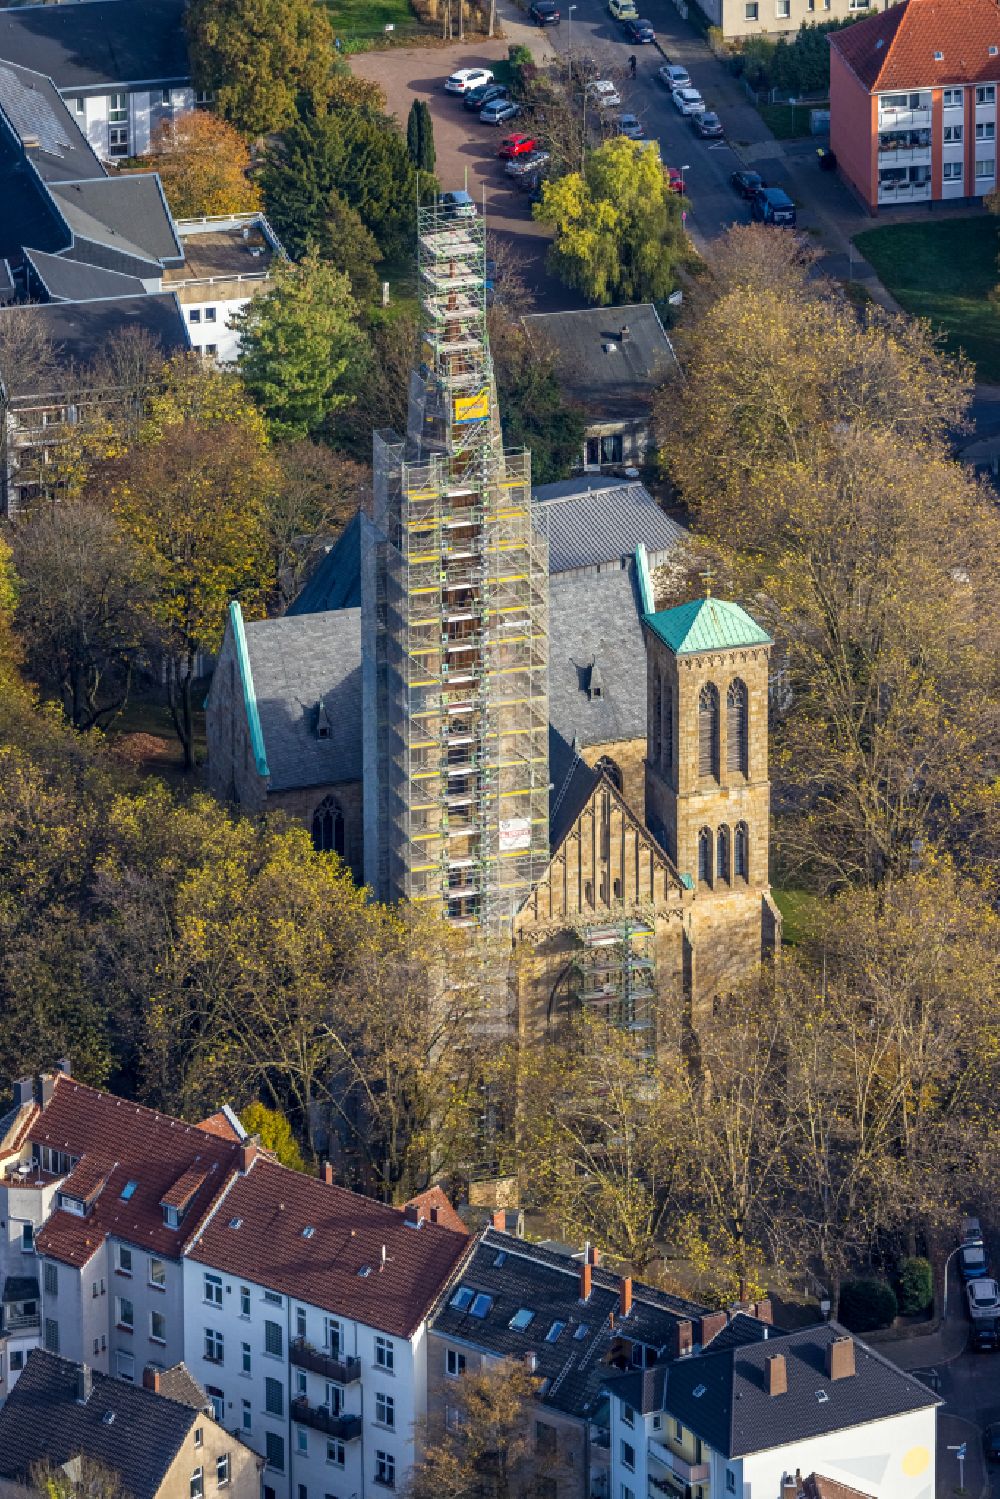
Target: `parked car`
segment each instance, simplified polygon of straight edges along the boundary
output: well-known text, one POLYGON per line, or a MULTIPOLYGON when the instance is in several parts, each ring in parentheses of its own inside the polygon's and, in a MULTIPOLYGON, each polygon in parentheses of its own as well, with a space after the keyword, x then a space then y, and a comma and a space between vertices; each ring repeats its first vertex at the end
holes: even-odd
POLYGON ((684 193, 685 189, 685 181, 683 176, 679 169, 668 166, 666 169, 668 176, 670 190, 679 194, 684 193))
POLYGON ((538 26, 556 25, 560 23, 560 12, 553 0, 533 0, 529 13, 530 17, 538 26))
POLYGON ((796 208, 790 197, 780 188, 765 187, 758 190, 751 202, 751 214, 754 219, 763 223, 783 227, 794 227, 796 223, 796 208))
POLYGON ((686 69, 677 64, 665 64, 658 69, 658 77, 670 91, 679 88, 688 88, 692 86, 690 77, 686 69))
POLYGON ((537 142, 534 137, 526 134, 516 133, 506 137, 501 142, 497 153, 500 159, 508 160, 528 154, 537 148, 537 142))
POLYGON ((989 1274, 989 1262, 986 1250, 982 1244, 971 1243, 963 1245, 959 1251, 958 1258, 960 1274, 964 1282, 968 1282, 985 1277, 989 1274))
POLYGON ((454 218, 463 218, 474 217, 476 213, 475 201, 467 191, 458 190, 443 193, 440 200, 441 206, 449 210, 450 216, 454 218))
POLYGON ((983 1352, 994 1352, 1000 1344, 996 1318, 984 1316, 973 1321, 971 1331, 970 1342, 974 1351, 983 1352))
POLYGON ((604 79, 596 79, 587 84, 586 90, 600 109, 616 108, 621 105, 621 98, 612 82, 604 79))
POLYGON ((984 1447, 987 1460, 995 1463, 1000 1462, 1000 1422, 993 1422, 986 1427, 984 1433, 984 1447))
POLYGON ((690 87, 674 88, 672 95, 672 99, 676 107, 682 115, 689 116, 704 112, 706 107, 701 95, 696 89, 690 87))
POLYGON ((982 1245, 984 1241, 980 1221, 976 1216, 966 1216, 961 1221, 959 1242, 963 1244, 977 1244, 982 1245))
POLYGON ((636 44, 654 44, 656 39, 654 28, 648 20, 636 17, 628 20, 625 24, 625 30, 629 40, 636 44))
POLYGON ((618 118, 616 123, 617 133, 634 140, 642 139, 645 133, 642 124, 636 115, 629 113, 623 113, 618 118))
POLYGON ((634 0, 609 0, 608 10, 611 16, 615 19, 621 21, 625 21, 638 17, 638 12, 634 0))
POLYGON ((447 78, 444 85, 445 91, 458 95, 463 95, 476 88, 494 82, 494 75, 490 70, 483 68, 465 68, 457 71, 447 78))
POLYGON ((691 122, 695 131, 701 138, 710 139, 717 139, 722 138, 724 132, 721 120, 714 111, 705 111, 691 117, 691 122))
POLYGON ((506 162, 505 173, 515 178, 523 176, 538 175, 544 167, 548 165, 550 158, 548 151, 537 150, 527 155, 506 162))
POLYGON ((507 97, 508 92, 506 86, 491 82, 479 86, 466 92, 463 98, 463 107, 471 112, 478 112, 487 103, 495 99, 507 97))
POLYGON ((967 1283, 966 1290, 970 1316, 974 1318, 982 1315, 993 1317, 1000 1313, 1000 1287, 995 1279, 987 1277, 972 1279, 967 1283))
POLYGON ((503 97, 487 102, 481 110, 479 116, 481 121, 486 124, 499 125, 517 117, 520 112, 520 106, 509 98, 503 97))
POLYGON ((739 195, 745 199, 753 199, 757 192, 767 186, 765 180, 755 171, 745 169, 732 172, 730 179, 731 184, 739 195))
POLYGON ((537 201, 541 197, 541 186, 544 176, 544 170, 537 170, 512 177, 512 184, 516 191, 527 195, 530 201, 537 201), (537 192, 538 199, 534 197, 537 192))

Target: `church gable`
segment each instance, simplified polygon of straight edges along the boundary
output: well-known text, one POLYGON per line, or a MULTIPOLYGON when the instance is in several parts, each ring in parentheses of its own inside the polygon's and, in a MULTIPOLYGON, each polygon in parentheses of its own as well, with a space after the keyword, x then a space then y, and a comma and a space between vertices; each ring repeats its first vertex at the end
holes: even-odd
POLYGON ((660 908, 668 902, 679 904, 685 888, 678 872, 606 774, 591 774, 581 765, 576 775, 587 774, 591 786, 578 784, 576 814, 564 825, 546 871, 524 904, 518 926, 523 930, 526 922, 543 925, 552 922, 594 920, 635 907, 660 908))

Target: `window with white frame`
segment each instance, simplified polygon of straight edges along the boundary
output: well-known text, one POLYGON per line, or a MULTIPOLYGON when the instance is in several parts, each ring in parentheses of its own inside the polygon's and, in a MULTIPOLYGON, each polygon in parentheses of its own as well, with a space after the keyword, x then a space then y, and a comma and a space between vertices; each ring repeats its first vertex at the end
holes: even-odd
POLYGON ((943 89, 942 100, 943 108, 954 108, 961 107, 963 102, 963 90, 959 88, 943 89))
POLYGON ((295 1372, 296 1395, 303 1397, 307 1396, 308 1384, 308 1377, 306 1371, 298 1368, 295 1372))
POLYGON ((776 0, 775 13, 778 20, 790 17, 790 0, 776 0))
POLYGON ((123 1351, 118 1351, 116 1355, 116 1373, 118 1378, 126 1382, 134 1382, 134 1375, 135 1359, 133 1354, 123 1351))
POLYGON ((247 1432, 252 1431, 252 1403, 250 1399, 243 1398, 241 1402, 242 1422, 242 1431, 247 1432))
POLYGON ((745 19, 749 21, 757 21, 759 18, 759 7, 758 0, 747 0, 745 7, 745 19))
POLYGON ((171 92, 169 88, 165 88, 161 90, 161 106, 165 107, 169 107, 171 103, 171 92))
POLYGON ((960 159, 959 161, 947 162, 942 163, 942 173, 943 181, 961 181, 963 177, 963 163, 960 159))
POLYGON ((268 1466, 277 1471, 283 1472, 285 1464, 284 1443, 283 1436, 268 1430, 265 1434, 265 1459, 268 1466))
POLYGON ((976 86, 976 105, 982 105, 995 103, 995 97, 996 93, 995 84, 976 86))
POLYGON ((222 1332, 216 1329, 206 1328, 204 1335, 204 1355, 207 1361, 221 1364, 224 1360, 224 1337, 222 1332))
POLYGON ((389 1373, 394 1372, 394 1345, 392 1340, 381 1335, 375 1335, 375 1366, 389 1373))
POLYGON ((128 126, 109 126, 108 139, 109 157, 114 158, 128 157, 129 151, 128 126))
POLYGON ((200 324, 201 320, 201 309, 196 307, 189 308, 189 322, 192 324, 200 324))
POLYGON ((269 1320, 264 1323, 265 1343, 265 1352, 270 1355, 281 1357, 283 1353, 283 1332, 281 1324, 269 1320))
POLYGON ((121 1244, 116 1246, 116 1256, 115 1267, 118 1272, 124 1275, 131 1275, 133 1271, 133 1256, 131 1248, 121 1244))
POLYGON ((622 1408, 621 1416, 623 1424, 630 1428, 634 1427, 635 1411, 630 1405, 624 1404, 622 1408))
POLYGON ((977 158, 975 164, 975 174, 977 181, 992 180, 995 175, 995 158, 977 158))
POLYGON ((338 1416, 341 1412, 343 1406, 344 1392, 340 1385, 333 1382, 327 1382, 325 1386, 325 1406, 332 1416, 338 1416))
POLYGON ((21 1252, 34 1254, 34 1228, 32 1224, 28 1223, 24 1223, 21 1228, 21 1252))
POLYGON ((380 1450, 375 1451, 375 1468, 374 1479, 375 1483, 391 1488, 395 1487, 396 1468, 395 1457, 390 1453, 380 1450))
POLYGON ((74 100, 74 111, 77 116, 81 116, 85 115, 85 99, 78 95, 74 100))
POLYGON ((325 1346, 332 1358, 339 1358, 341 1354, 342 1340, 341 1326, 338 1320, 326 1316, 324 1330, 325 1346))
POLYGON ((189 1484, 189 1499, 203 1499, 204 1493, 204 1475, 202 1467, 197 1467, 192 1471, 189 1484))
POLYGON ((264 1380, 265 1390, 265 1410, 267 1414, 279 1416, 283 1416, 284 1406, 284 1388, 282 1382, 269 1376, 264 1380))
POLYGON ((164 1261, 154 1257, 150 1257, 148 1263, 148 1283, 158 1289, 164 1289, 166 1281, 166 1271, 164 1261))
POLYGON ((451 1377, 458 1377, 466 1371, 466 1355, 450 1347, 446 1352, 446 1374, 451 1377))
POLYGON ((635 1493, 631 1488, 623 1484, 621 1487, 621 1499, 635 1499, 635 1493))
POLYGON ((117 92, 110 95, 108 103, 108 121, 112 124, 127 123, 128 118, 127 103, 127 94, 123 92, 117 92))
POLYGON ((283 1298, 281 1294, 266 1289, 263 1294, 263 1298, 266 1303, 278 1306, 283 1306, 283 1298))
POLYGON ((131 1332, 134 1330, 134 1306, 131 1298, 115 1297, 115 1306, 116 1325, 119 1329, 131 1332))
POLYGON ((338 1439, 328 1439, 326 1446, 326 1461, 334 1466, 344 1467, 346 1463, 346 1450, 344 1442, 338 1439))
POLYGON ((218 347, 216 343, 208 343, 203 346, 202 352, 206 355, 214 357, 217 353, 218 347))
POLYGON ((219 1424, 223 1423, 225 1412, 225 1399, 224 1392, 212 1386, 206 1386, 206 1392, 209 1396, 213 1417, 219 1424))
POLYGON ((394 1397, 382 1392, 376 1392, 375 1420, 379 1424, 391 1428, 395 1427, 394 1397))
POLYGON ((301 1307, 296 1307, 296 1336, 305 1342, 307 1330, 307 1318, 305 1309, 301 1307))
POLYGON ((308 1454, 309 1449, 308 1430, 303 1426, 296 1426, 296 1449, 301 1454, 308 1454))
POLYGON ((217 320, 217 309, 213 306, 204 308, 206 323, 215 323, 217 320))
POLYGON ((963 139, 963 125, 959 124, 950 125, 946 124, 943 127, 943 144, 960 144, 963 139))
POLYGON ((251 1344, 248 1342, 242 1342, 241 1347, 241 1373, 249 1375, 252 1371, 252 1359, 251 1344))
POLYGON ((216 1483, 218 1487, 223 1487, 228 1485, 230 1481, 230 1456, 228 1452, 217 1456, 216 1461, 216 1483))
POLYGON ((635 1470, 635 1448, 629 1443, 623 1440, 621 1440, 620 1449, 621 1462, 624 1468, 630 1472, 635 1470))
POLYGON ((203 1437, 204 1439, 203 1428, 195 1428, 193 1441, 195 1449, 200 1449, 203 1445, 203 1437))
POLYGON ((166 1319, 163 1313, 156 1311, 150 1311, 150 1340, 161 1344, 166 1342, 166 1319))
POLYGON ((987 121, 983 122, 977 122, 975 128, 975 137, 977 141, 986 140, 995 140, 996 134, 996 125, 994 121, 987 121))

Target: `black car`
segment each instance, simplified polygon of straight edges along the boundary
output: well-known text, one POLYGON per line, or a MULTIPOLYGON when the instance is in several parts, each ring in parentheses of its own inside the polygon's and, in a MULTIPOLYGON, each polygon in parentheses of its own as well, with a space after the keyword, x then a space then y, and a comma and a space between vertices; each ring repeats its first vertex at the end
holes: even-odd
POLYGON ((783 227, 796 227, 796 208, 790 197, 780 188, 765 187, 758 190, 751 201, 751 215, 754 220, 767 224, 783 227))
POLYGON ((560 12, 553 0, 533 0, 529 13, 530 17, 538 26, 546 26, 560 23, 560 12))
POLYGON ((972 1322, 970 1342, 974 1350, 981 1352, 995 1352, 1000 1344, 998 1337, 998 1329, 996 1320, 991 1318, 975 1318, 972 1322))
POLYGON ((506 86, 493 83, 483 84, 463 95, 463 105, 466 110, 478 112, 485 104, 500 98, 506 98, 508 91, 506 86))
POLYGON ((766 182, 757 172, 750 170, 740 170, 731 174, 730 183, 740 196, 745 199, 752 199, 759 190, 767 186, 766 182))
POLYGON ((630 41, 637 44, 651 44, 655 42, 655 30, 647 19, 636 18, 628 21, 625 26, 626 33, 630 41))
POLYGON ((702 139, 718 139, 723 137, 724 132, 721 120, 716 113, 709 111, 694 114, 690 118, 693 129, 702 139))

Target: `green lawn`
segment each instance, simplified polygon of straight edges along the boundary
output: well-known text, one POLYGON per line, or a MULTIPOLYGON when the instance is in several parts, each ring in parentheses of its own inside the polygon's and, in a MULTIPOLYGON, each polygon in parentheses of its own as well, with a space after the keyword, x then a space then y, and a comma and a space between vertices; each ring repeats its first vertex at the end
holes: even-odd
POLYGON ((882 282, 908 313, 928 318, 943 334, 946 347, 953 352, 961 350, 976 364, 979 376, 986 381, 1000 382, 1000 307, 988 298, 1000 279, 997 260, 1000 249, 1000 223, 994 216, 884 226, 863 232, 854 238, 858 249, 872 265, 882 282))
POLYGON ((343 41, 372 38, 382 35, 388 23, 400 30, 412 31, 419 28, 420 24, 412 11, 408 0, 327 0, 327 8, 334 35, 343 41))
POLYGON ((758 112, 774 136, 779 140, 803 137, 811 134, 810 124, 811 106, 803 105, 773 104, 763 104, 758 106, 758 112))
POLYGON ((793 946, 797 945, 808 935, 813 914, 820 902, 819 897, 802 890, 772 888, 772 896, 782 916, 782 943, 793 946))

